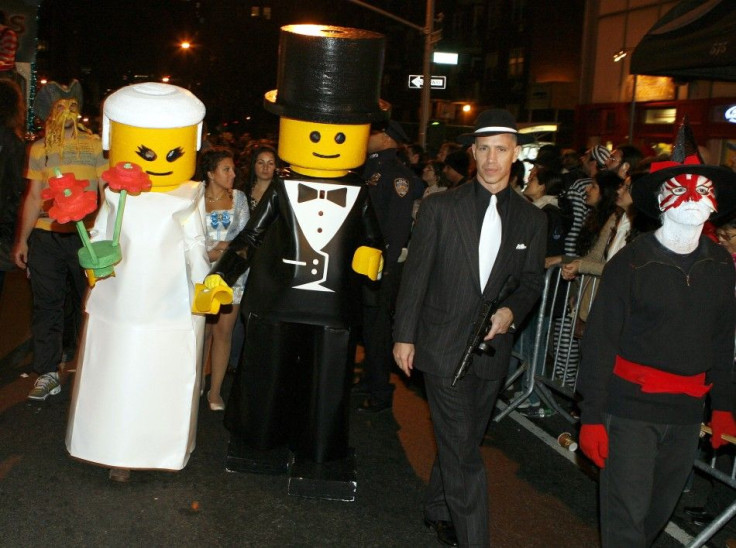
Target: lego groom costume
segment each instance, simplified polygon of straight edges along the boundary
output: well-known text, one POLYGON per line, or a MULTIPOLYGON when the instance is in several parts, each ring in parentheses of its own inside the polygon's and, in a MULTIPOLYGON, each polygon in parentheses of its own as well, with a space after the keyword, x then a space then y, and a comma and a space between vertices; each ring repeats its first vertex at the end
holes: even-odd
POLYGON ((382 35, 357 29, 304 25, 282 27, 277 89, 265 94, 264 108, 280 116, 279 155, 292 169, 276 177, 244 228, 212 270, 204 284, 214 288, 220 275, 229 285, 247 268, 251 268, 241 308, 248 317, 244 357, 226 407, 225 424, 232 433, 227 469, 260 472, 284 472, 291 460, 290 494, 352 500, 355 492, 354 465, 348 442, 348 407, 354 343, 351 327, 359 314, 360 277, 352 270, 377 278, 382 243, 379 229, 363 179, 348 170, 363 164, 371 122, 388 117, 388 105, 378 99, 384 46, 382 35), (301 482, 313 472, 320 481, 301 482), (362 268, 366 256, 370 265, 362 268))

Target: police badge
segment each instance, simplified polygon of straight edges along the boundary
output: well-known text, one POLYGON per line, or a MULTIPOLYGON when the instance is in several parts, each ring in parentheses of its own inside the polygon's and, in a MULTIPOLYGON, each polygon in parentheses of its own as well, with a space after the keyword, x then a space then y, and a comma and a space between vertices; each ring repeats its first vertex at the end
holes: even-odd
POLYGON ((406 196, 409 190, 409 181, 404 178, 396 178, 394 181, 394 188, 398 196, 402 198, 406 196))

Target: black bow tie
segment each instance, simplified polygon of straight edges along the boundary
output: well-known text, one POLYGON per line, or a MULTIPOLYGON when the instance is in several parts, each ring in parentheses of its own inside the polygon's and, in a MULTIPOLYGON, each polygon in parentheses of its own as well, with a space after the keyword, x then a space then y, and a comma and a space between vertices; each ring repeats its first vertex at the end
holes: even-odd
POLYGON ((328 191, 315 189, 299 183, 298 188, 298 203, 309 201, 316 199, 326 199, 341 207, 346 207, 347 188, 342 188, 328 191))

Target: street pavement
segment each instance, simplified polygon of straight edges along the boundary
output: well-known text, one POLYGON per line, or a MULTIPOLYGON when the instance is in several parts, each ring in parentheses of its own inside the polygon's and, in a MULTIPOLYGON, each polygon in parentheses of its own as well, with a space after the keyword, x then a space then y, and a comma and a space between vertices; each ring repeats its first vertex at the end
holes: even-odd
MULTIPOLYGON (((351 411, 351 444, 355 449, 359 479, 355 502, 326 501, 288 496, 286 476, 230 473, 224 467, 228 435, 222 424, 222 413, 211 412, 201 400, 196 448, 187 467, 181 472, 134 471, 128 484, 109 482, 107 469, 69 458, 64 441, 75 363, 65 364, 63 391, 45 402, 31 402, 25 398, 35 378, 30 369, 30 292, 20 271, 8 276, 0 301, 0 546, 114 546, 393 547, 438 547, 436 539, 422 524, 422 499, 434 456, 434 445, 428 408, 419 385, 394 376, 396 388, 393 410, 371 415, 351 411)), ((577 432, 559 416, 531 421, 514 412, 500 422, 490 424, 482 449, 489 476, 492 545, 496 547, 598 547, 596 471, 584 457, 561 448, 555 438, 563 431, 577 432)), ((657 548, 681 547, 698 530, 678 516, 656 543, 657 548)), ((724 546, 728 531, 723 531, 708 546, 724 546)), ((685 495, 680 505, 693 505, 694 495, 685 495)), ((698 478, 695 490, 704 491, 698 478)))

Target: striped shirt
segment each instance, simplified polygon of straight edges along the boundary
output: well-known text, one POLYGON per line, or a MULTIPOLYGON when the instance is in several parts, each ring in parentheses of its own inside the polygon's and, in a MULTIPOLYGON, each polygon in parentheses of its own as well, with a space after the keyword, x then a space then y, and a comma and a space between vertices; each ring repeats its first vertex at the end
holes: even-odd
POLYGON ((577 241, 590 208, 585 202, 586 196, 585 190, 592 180, 591 177, 575 180, 564 194, 572 208, 573 218, 573 222, 566 236, 564 246, 564 253, 567 255, 576 255, 577 241))

